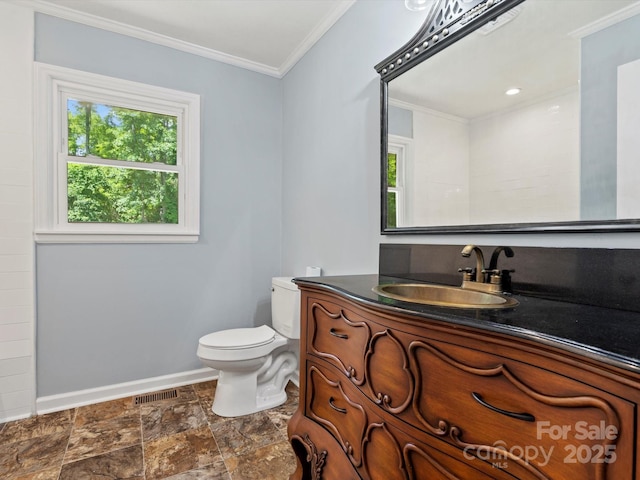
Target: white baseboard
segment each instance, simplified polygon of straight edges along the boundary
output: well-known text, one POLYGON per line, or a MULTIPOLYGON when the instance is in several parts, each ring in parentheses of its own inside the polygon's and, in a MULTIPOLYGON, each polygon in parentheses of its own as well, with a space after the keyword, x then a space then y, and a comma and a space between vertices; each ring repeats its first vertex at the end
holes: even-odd
POLYGON ((36 398, 36 414, 42 414, 49 413, 116 399, 161 390, 217 379, 219 371, 209 368, 200 369, 173 374, 95 388, 36 398))
POLYGON ((30 410, 26 410, 22 409, 17 411, 18 413, 13 412, 10 414, 4 411, 0 411, 0 425, 4 423, 25 419, 33 416, 33 412, 30 410))

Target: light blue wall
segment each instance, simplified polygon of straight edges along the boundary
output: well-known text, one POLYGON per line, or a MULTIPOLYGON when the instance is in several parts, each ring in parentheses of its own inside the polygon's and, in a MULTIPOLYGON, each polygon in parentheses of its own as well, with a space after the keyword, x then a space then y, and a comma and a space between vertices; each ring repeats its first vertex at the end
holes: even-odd
POLYGON ((409 138, 413 138, 413 111, 390 105, 388 108, 388 135, 397 135, 409 138))
POLYGON ((357 1, 346 13, 284 78, 283 261, 283 271, 304 275, 304 265, 319 264, 327 275, 377 272, 378 245, 380 241, 380 142, 380 80, 374 66, 410 39, 424 21, 427 12, 411 13, 404 6, 404 2, 395 0, 357 1))
POLYGON ((202 115, 201 210, 201 238, 196 245, 37 245, 37 390, 40 397, 202 368, 195 353, 199 336, 223 328, 247 326, 270 321, 270 278, 280 274, 282 119, 281 81, 273 78, 161 46, 43 15, 37 15, 35 60, 43 62, 201 94, 202 115))

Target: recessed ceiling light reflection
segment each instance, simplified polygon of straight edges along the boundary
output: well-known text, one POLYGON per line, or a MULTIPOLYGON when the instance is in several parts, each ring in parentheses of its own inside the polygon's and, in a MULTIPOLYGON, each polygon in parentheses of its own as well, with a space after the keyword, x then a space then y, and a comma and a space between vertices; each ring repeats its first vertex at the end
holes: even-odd
POLYGON ((518 94, 521 93, 521 88, 513 87, 515 88, 511 88, 505 91, 505 94, 509 96, 513 96, 518 94))

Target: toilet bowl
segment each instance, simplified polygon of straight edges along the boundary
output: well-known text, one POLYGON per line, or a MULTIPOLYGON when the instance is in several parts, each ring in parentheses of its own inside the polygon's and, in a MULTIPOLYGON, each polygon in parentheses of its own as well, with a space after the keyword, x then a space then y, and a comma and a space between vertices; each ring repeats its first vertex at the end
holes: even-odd
POLYGON ((272 281, 272 318, 273 328, 266 325, 253 328, 239 328, 214 332, 200 338, 197 354, 203 364, 219 371, 212 409, 215 414, 225 417, 232 417, 250 414, 280 405, 287 400, 285 388, 288 382, 298 372, 299 319, 300 293, 296 285, 291 282, 292 277, 274 277, 272 281))

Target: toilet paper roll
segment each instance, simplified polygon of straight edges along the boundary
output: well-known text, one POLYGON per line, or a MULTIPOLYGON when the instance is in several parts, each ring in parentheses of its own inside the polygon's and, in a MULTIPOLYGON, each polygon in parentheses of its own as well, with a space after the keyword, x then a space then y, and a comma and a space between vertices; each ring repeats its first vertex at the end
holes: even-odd
POLYGON ((318 266, 307 266, 306 269, 306 276, 308 277, 312 277, 321 276, 322 269, 318 266))

